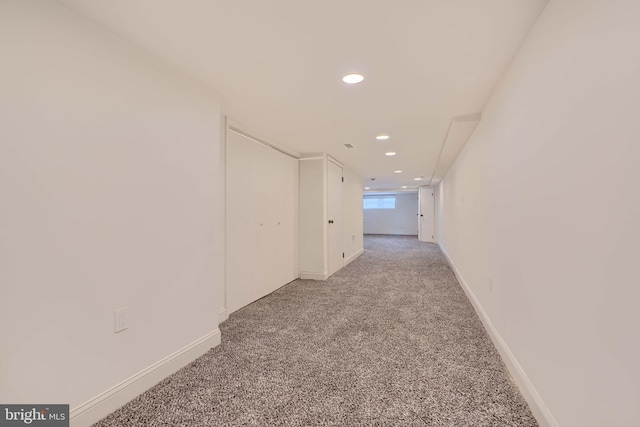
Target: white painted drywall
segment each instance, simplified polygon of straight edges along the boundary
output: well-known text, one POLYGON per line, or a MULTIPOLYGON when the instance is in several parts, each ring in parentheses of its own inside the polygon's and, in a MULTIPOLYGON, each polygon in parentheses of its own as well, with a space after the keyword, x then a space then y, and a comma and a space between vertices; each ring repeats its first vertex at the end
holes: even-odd
POLYGON ((356 257, 363 252, 363 220, 362 197, 362 178, 354 171, 347 167, 343 167, 344 182, 343 187, 343 223, 344 241, 345 261, 348 262, 356 257))
POLYGON ((439 231, 441 223, 440 217, 441 213, 441 206, 443 205, 441 188, 440 185, 435 185, 434 183, 433 187, 434 193, 434 238, 436 243, 439 243, 438 236, 439 238, 439 231))
MULTIPOLYGON (((299 162, 299 172, 300 176, 299 187, 300 191, 299 202, 299 264, 301 277, 320 280, 324 280, 329 275, 327 254, 328 210, 328 157, 326 153, 316 153, 303 156, 299 162)), ((343 166, 343 175, 345 180, 342 186, 342 233, 346 264, 350 262, 363 252, 362 189, 362 180, 352 169, 343 166)))
POLYGON ((210 89, 185 78, 128 43, 52 1, 0 1, 0 279, 2 306, 0 313, 0 401, 4 403, 47 402, 69 403, 72 409, 217 329, 218 300, 223 280, 222 207, 220 180, 220 119, 218 98, 210 89), (129 330, 114 335, 114 309, 127 306, 129 311, 129 330))
MULTIPOLYGON (((363 214, 364 228, 364 234, 371 234, 408 235, 418 235, 418 193, 410 192, 412 193, 401 193, 395 194, 396 200, 395 209, 365 209, 363 214)), ((365 193, 364 197, 377 197, 375 196, 367 196, 365 193)))
POLYGON ((481 123, 439 187, 439 243, 447 251, 549 413, 549 422, 564 426, 640 426, 640 319, 637 263, 640 238, 640 167, 640 78, 640 1, 554 0, 550 2, 486 106, 481 123))
POLYGON ((301 273, 308 273, 324 277, 327 273, 326 247, 327 243, 326 234, 327 215, 326 210, 326 181, 325 177, 326 161, 326 156, 315 156, 313 158, 299 159, 299 267, 301 273))

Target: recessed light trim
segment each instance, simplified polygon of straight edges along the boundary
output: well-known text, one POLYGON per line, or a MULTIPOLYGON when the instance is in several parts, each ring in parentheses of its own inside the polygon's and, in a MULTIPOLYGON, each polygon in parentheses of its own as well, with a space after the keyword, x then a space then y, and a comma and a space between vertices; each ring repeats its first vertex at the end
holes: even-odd
POLYGON ((370 190, 370 187, 364 187, 365 190, 370 190))
POLYGON ((364 80, 364 76, 360 74, 355 73, 351 73, 344 76, 342 79, 343 82, 349 84, 356 84, 361 82, 364 80))
POLYGON ((403 173, 403 171, 401 170, 397 170, 395 171, 394 172, 394 173, 399 174, 403 173))
POLYGON ((415 181, 419 181, 423 180, 423 177, 418 177, 414 178, 415 181))
POLYGON ((387 134, 380 134, 375 137, 377 141, 378 140, 387 140, 391 137, 387 134))
POLYGON ((403 189, 409 188, 406 186, 402 186, 403 189))
POLYGON ((386 152, 385 155, 388 156, 394 156, 398 153, 394 152, 386 152))

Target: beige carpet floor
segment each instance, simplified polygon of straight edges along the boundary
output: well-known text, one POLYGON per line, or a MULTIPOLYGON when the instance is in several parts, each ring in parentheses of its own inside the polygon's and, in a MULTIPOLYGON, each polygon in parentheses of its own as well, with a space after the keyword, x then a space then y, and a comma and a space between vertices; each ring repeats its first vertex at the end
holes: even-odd
POLYGON ((309 426, 324 425, 349 426, 536 426, 536 422, 438 247, 407 236, 366 236, 365 254, 324 282, 297 280, 231 315, 221 326, 222 344, 101 421, 97 426, 309 426))

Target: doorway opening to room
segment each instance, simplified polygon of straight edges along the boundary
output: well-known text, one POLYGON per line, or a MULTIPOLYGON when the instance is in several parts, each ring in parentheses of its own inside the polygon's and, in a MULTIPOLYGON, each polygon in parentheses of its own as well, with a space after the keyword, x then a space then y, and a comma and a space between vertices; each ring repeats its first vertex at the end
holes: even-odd
POLYGON ((411 191, 409 192, 401 192, 367 193, 363 195, 363 222, 364 234, 399 235, 405 235, 418 236, 418 191, 411 191))
POLYGON ((422 187, 416 190, 408 191, 370 192, 363 194, 363 223, 365 235, 398 235, 415 236, 424 242, 434 242, 434 208, 433 189, 429 187, 422 187))

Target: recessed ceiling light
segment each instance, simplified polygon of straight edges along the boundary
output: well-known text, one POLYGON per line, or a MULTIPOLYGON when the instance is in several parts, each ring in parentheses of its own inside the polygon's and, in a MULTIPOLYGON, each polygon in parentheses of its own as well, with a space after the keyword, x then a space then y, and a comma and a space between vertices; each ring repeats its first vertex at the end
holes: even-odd
POLYGON ((370 189, 370 187, 366 187, 363 189, 368 190, 370 189))
POLYGON ((386 140, 390 138, 389 135, 385 134, 380 134, 375 137, 378 140, 386 140))
POLYGON ((363 76, 359 74, 354 73, 352 74, 345 75, 342 79, 343 81, 344 82, 348 84, 356 84, 361 82, 365 79, 364 78, 363 76))
POLYGON ((403 189, 406 189, 408 187, 406 186, 402 186, 403 189))
POLYGON ((397 170, 393 172, 397 174, 403 173, 403 171, 401 170, 397 170))
POLYGON ((385 155, 388 156, 395 156, 396 154, 396 152, 386 152, 385 155))
POLYGON ((423 177, 418 177, 414 178, 415 181, 419 181, 423 180, 423 177))

